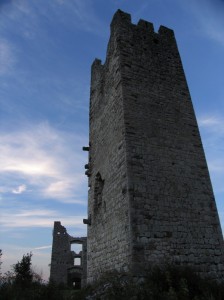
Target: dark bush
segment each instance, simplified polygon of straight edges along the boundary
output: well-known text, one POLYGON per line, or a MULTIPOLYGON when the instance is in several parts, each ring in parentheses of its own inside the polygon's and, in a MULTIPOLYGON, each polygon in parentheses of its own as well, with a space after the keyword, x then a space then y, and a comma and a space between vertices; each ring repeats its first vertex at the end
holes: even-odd
POLYGON ((114 272, 105 274, 102 280, 100 280, 89 290, 85 299, 90 300, 99 300, 97 299, 114 300, 118 299, 127 300, 174 300, 224 300, 224 284, 215 282, 208 278, 201 278, 192 268, 184 267, 180 267, 169 265, 162 267, 155 267, 151 270, 148 273, 144 280, 139 280, 127 275, 114 272))
POLYGON ((86 300, 224 300, 224 284, 213 281, 208 278, 202 278, 190 268, 186 268, 167 265, 163 267, 155 267, 147 273, 144 279, 137 279, 132 276, 125 273, 112 272, 104 274, 104 276, 94 284, 81 290, 75 290, 62 285, 58 285, 51 283, 47 284, 32 281, 29 285, 25 287, 17 282, 9 276, 8 280, 2 281, 0 288, 0 299, 3 300, 86 300))

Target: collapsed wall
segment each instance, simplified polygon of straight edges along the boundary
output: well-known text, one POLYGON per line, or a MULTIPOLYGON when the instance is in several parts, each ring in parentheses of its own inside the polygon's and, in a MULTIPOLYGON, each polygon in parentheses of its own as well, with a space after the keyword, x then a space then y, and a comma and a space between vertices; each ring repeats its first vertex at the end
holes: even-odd
POLYGON ((58 284, 63 284, 73 286, 76 288, 80 288, 86 284, 86 253, 87 249, 86 242, 86 237, 79 238, 70 236, 67 232, 65 227, 63 227, 59 221, 55 221, 54 224, 53 235, 52 252, 50 270, 50 282, 54 282, 58 284), (71 244, 82 244, 82 250, 78 253, 71 251, 71 244), (76 264, 77 259, 81 263, 76 264))

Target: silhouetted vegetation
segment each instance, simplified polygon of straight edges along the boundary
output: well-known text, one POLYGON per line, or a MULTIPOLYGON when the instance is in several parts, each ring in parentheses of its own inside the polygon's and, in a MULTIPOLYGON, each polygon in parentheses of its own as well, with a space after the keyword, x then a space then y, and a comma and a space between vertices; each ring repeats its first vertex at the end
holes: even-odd
POLYGON ((148 273, 144 280, 140 280, 124 273, 113 272, 104 274, 104 276, 94 284, 78 291, 63 285, 57 285, 53 283, 44 283, 39 275, 32 271, 31 253, 24 255, 22 259, 16 264, 12 266, 12 270, 2 275, 1 272, 1 259, 2 253, 0 249, 0 299, 3 300, 91 300, 168 300, 224 300, 224 284, 215 282, 211 280, 202 278, 189 268, 178 267, 169 265, 162 267, 155 267, 148 273))
POLYGON ((224 283, 218 283, 208 278, 202 278, 191 268, 168 265, 163 267, 155 267, 148 273, 144 280, 140 280, 124 274, 114 272, 112 273, 104 274, 103 279, 98 281, 95 285, 88 289, 84 295, 79 298, 72 298, 72 299, 105 300, 163 300, 224 300, 224 283))
POLYGON ((13 264, 13 269, 15 276, 15 284, 22 287, 23 288, 29 287, 33 280, 33 273, 31 269, 31 263, 32 253, 28 253, 25 255, 23 255, 22 260, 14 265, 13 264))
POLYGON ((72 299, 69 294, 74 291, 70 289, 63 285, 57 285, 53 283, 45 283, 42 279, 40 275, 35 273, 32 269, 32 253, 28 253, 22 257, 22 259, 12 266, 12 270, 5 273, 6 274, 1 274, 1 265, 2 263, 1 259, 2 255, 2 251, 0 249, 0 299, 3 300, 63 300, 72 299))
POLYGON ((2 250, 0 248, 0 277, 1 275, 1 267, 2 263, 1 259, 2 257, 2 250))

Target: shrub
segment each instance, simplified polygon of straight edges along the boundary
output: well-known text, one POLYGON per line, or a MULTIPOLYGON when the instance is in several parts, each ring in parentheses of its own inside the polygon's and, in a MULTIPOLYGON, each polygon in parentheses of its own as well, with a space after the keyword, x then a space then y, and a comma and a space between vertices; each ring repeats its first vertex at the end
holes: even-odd
POLYGON ((163 267, 155 267, 149 271, 143 281, 139 281, 131 276, 115 272, 105 274, 88 292, 86 298, 88 300, 95 300, 99 299, 112 300, 120 299, 125 300, 145 300, 143 299, 152 300, 224 300, 224 284, 215 282, 208 278, 201 278, 192 268, 186 267, 180 267, 171 265, 167 265, 163 267))

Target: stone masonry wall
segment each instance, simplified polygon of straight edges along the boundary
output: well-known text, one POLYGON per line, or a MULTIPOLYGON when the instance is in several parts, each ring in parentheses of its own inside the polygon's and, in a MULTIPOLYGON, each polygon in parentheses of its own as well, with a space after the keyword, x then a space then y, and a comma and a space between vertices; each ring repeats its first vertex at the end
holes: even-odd
POLYGON ((131 24, 131 16, 119 10, 114 16, 111 25, 111 32, 106 61, 104 65, 97 59, 92 66, 90 117, 90 169, 89 212, 92 224, 88 228, 88 280, 92 281, 99 273, 109 269, 129 269, 137 276, 144 276, 144 271, 151 265, 167 261, 196 267, 203 275, 209 275, 216 279, 223 279, 224 263, 223 238, 207 166, 196 119, 173 31, 162 26, 156 34, 152 24, 141 19, 137 25, 131 24), (99 172, 102 180, 96 179, 99 172))
POLYGON ((53 281, 57 283, 62 283, 67 284, 68 276, 67 272, 68 268, 73 266, 74 265, 73 261, 74 261, 71 251, 71 245, 70 247, 69 237, 65 228, 65 227, 61 226, 61 222, 55 222, 54 225, 53 235, 52 254, 51 262, 50 281, 53 281))
POLYGON ((106 62, 103 66, 100 60, 95 60, 92 66, 91 93, 90 108, 90 138, 89 161, 89 202, 88 206, 91 217, 91 226, 88 226, 87 266, 88 280, 90 282, 103 272, 114 269, 121 270, 127 270, 129 264, 131 252, 130 243, 130 225, 128 196, 124 188, 127 184, 127 177, 124 123, 122 91, 120 63, 118 44, 116 34, 112 33, 108 45, 106 62))
POLYGON ((80 289, 81 285, 85 287, 86 281, 86 237, 76 238, 69 235, 65 227, 61 225, 61 222, 55 220, 54 224, 53 235, 52 252, 50 274, 50 281, 59 284, 64 283, 62 284, 71 285, 76 283, 75 287, 80 289), (71 251, 71 244, 82 244, 82 250, 80 253, 76 253, 73 251, 71 251), (74 265, 74 259, 78 257, 81 261, 81 265, 74 265))
POLYGON ((109 42, 106 61, 103 66, 99 60, 95 60, 92 66, 91 95, 90 110, 90 125, 89 178, 89 218, 91 214, 91 224, 88 228, 87 259, 87 265, 88 281, 90 282, 97 278, 102 272, 115 269, 122 270, 127 270, 127 266, 130 260, 130 231, 129 218, 128 197, 122 188, 127 185, 126 162, 126 157, 124 133, 124 123, 122 93, 122 89, 120 72, 119 51, 117 47, 116 35, 112 34, 109 42))

